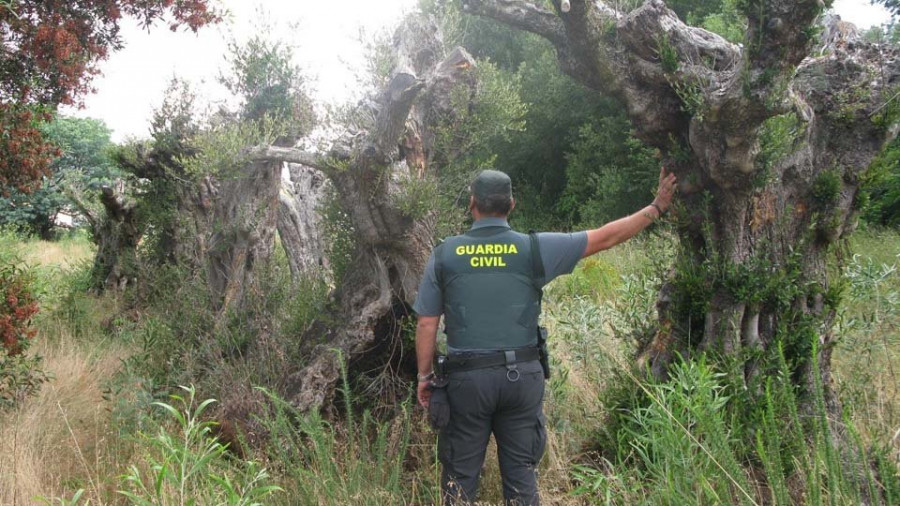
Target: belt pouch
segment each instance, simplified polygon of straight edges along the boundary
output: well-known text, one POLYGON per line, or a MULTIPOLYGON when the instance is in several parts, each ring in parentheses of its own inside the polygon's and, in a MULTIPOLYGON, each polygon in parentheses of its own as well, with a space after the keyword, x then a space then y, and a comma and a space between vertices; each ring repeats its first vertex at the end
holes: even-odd
POLYGON ((449 424, 450 414, 450 408, 447 389, 448 380, 446 376, 436 376, 431 382, 428 388, 432 391, 429 403, 429 422, 433 429, 437 430, 441 430, 449 424))

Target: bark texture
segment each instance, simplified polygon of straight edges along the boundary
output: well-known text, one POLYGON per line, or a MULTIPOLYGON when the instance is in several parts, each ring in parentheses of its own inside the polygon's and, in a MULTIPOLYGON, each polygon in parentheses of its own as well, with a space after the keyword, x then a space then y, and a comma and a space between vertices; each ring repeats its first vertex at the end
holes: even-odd
POLYGON ((226 175, 214 184, 215 198, 212 203, 205 258, 208 283, 213 301, 222 315, 240 306, 246 291, 257 287, 255 267, 267 262, 273 251, 279 205, 279 197, 281 186, 281 163, 276 162, 258 161, 238 170, 235 174, 226 175))
MULTIPOLYGON (((583 84, 622 100, 641 139, 663 152, 665 165, 679 176, 680 200, 674 215, 683 248, 674 276, 661 292, 658 306, 662 325, 656 338, 647 342, 641 357, 662 377, 675 352, 689 355, 697 347, 743 357, 757 356, 781 341, 795 367, 795 381, 811 388, 816 373, 829 391, 834 301, 824 262, 830 246, 853 230, 860 178, 880 149, 896 135, 894 101, 900 70, 897 50, 863 43, 837 18, 826 19, 825 41, 818 38, 816 27, 824 8, 820 0, 754 0, 747 3, 748 29, 743 47, 732 44, 715 34, 685 24, 660 0, 649 0, 630 13, 617 12, 611 2, 574 0, 566 13, 555 0, 555 10, 520 0, 461 0, 465 10, 540 35, 555 45, 561 69, 583 84), (810 358, 813 348, 818 353, 816 371, 810 358)), ((745 374, 749 381, 759 372, 757 360, 747 359, 745 374)))
POLYGON ((295 280, 300 276, 317 277, 331 281, 331 268, 327 255, 328 246, 322 231, 321 209, 326 204, 326 200, 333 192, 333 187, 325 174, 314 168, 299 164, 286 164, 286 169, 283 173, 282 186, 279 196, 277 230, 288 259, 292 275, 295 280))
POLYGON ((96 289, 103 290, 121 291, 136 281, 136 250, 143 233, 143 229, 137 215, 135 201, 126 195, 124 180, 118 180, 111 186, 105 186, 101 188, 100 202, 103 207, 102 213, 92 209, 83 203, 79 197, 69 191, 69 196, 80 212, 87 220, 90 226, 94 241, 97 246, 93 269, 93 275, 96 281, 96 289))
POLYGON ((395 65, 384 87, 362 101, 355 112, 354 120, 327 153, 318 154, 273 146, 259 148, 253 154, 257 159, 285 161, 314 167, 326 174, 334 187, 338 202, 352 222, 355 249, 352 267, 339 282, 334 294, 333 310, 321 317, 304 335, 301 343, 309 360, 287 378, 287 393, 292 403, 302 410, 318 409, 331 402, 340 373, 338 352, 347 361, 362 359, 400 336, 389 330, 397 317, 405 315, 415 296, 419 280, 432 245, 433 217, 412 215, 406 203, 416 198, 416 186, 433 178, 436 171, 433 148, 436 127, 453 115, 454 102, 450 95, 459 90, 474 92, 474 59, 462 48, 445 51, 438 26, 433 19, 414 15, 404 20, 393 39, 395 65))

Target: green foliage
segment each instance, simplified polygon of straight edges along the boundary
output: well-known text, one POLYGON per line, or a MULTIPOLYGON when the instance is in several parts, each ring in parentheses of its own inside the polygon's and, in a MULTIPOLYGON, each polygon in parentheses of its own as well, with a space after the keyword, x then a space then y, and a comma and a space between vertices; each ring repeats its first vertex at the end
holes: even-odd
POLYGON ((335 282, 339 283, 352 268, 353 259, 356 252, 356 244, 352 219, 340 205, 336 195, 328 195, 318 210, 322 218, 323 235, 327 246, 327 255, 335 282))
POLYGON ((708 30, 718 34, 730 42, 738 44, 743 42, 747 27, 746 19, 738 8, 738 4, 737 0, 720 0, 721 6, 714 12, 707 12, 702 18, 698 18, 696 14, 693 15, 695 20, 702 20, 699 25, 708 30))
POLYGON ((14 257, 1 260, 0 269, 0 409, 13 407, 30 395, 34 394, 47 378, 41 368, 41 356, 26 354, 37 332, 32 323, 32 318, 38 311, 38 304, 33 292, 34 274, 28 270, 21 267, 21 262, 14 257))
POLYGON ((283 475, 283 485, 290 495, 293 504, 357 504, 370 505, 438 503, 439 481, 427 475, 428 467, 414 471, 418 478, 424 478, 425 482, 410 486, 407 464, 412 449, 413 423, 412 406, 402 404, 392 421, 380 422, 367 411, 358 416, 354 412, 357 402, 350 389, 345 366, 341 366, 345 415, 342 421, 328 422, 316 411, 309 414, 300 413, 289 403, 272 393, 264 391, 274 406, 272 415, 261 419, 273 442, 267 449, 272 463, 283 475))
POLYGON ((895 226, 900 225, 900 140, 893 140, 872 163, 863 178, 861 188, 865 204, 863 208, 863 218, 870 223, 889 226, 895 226))
POLYGON ((818 176, 813 183, 811 195, 813 200, 820 209, 829 209, 837 202, 843 185, 840 171, 836 169, 822 171, 818 176))
POLYGON ((197 133, 191 140, 190 155, 176 155, 176 161, 183 169, 186 177, 196 180, 208 175, 223 179, 239 177, 242 170, 252 162, 247 155, 246 148, 250 146, 264 146, 273 144, 288 133, 286 120, 265 113, 260 119, 249 119, 239 122, 227 122, 206 128, 197 133))
POLYGON ((706 105, 705 96, 699 83, 695 82, 678 80, 669 80, 672 88, 681 101, 681 106, 682 110, 691 116, 702 122, 704 118, 707 106, 706 105))
POLYGON ((567 184, 565 191, 555 206, 556 213, 567 218, 567 222, 578 226, 591 227, 630 214, 640 202, 649 201, 659 170, 654 151, 646 147, 632 136, 629 123, 623 115, 600 117, 582 126, 567 158, 566 176, 567 184))
MULTIPOLYGON (((631 212, 647 199, 652 186, 643 187, 646 164, 643 155, 649 153, 628 134, 631 130, 623 108, 618 102, 586 89, 560 72, 553 46, 538 37, 477 16, 471 16, 460 11, 456 2, 436 2, 429 6, 445 22, 444 32, 451 35, 448 44, 461 44, 480 59, 489 59, 495 65, 497 76, 516 88, 518 100, 524 105, 521 117, 522 123, 512 136, 484 137, 484 146, 477 158, 479 163, 460 162, 470 167, 440 184, 457 208, 466 200, 465 187, 476 170, 488 164, 511 175, 518 205, 512 216, 515 226, 521 229, 560 229, 588 223, 596 227, 595 219, 618 217, 631 212)), ((458 226, 445 228, 451 232, 458 231, 458 226)))
POLYGON ((438 207, 439 211, 438 235, 451 235, 459 230, 468 201, 468 184, 477 172, 486 168, 498 168, 495 146, 510 142, 525 126, 524 115, 528 109, 521 99, 521 80, 487 61, 482 61, 476 68, 477 87, 473 96, 469 96, 467 88, 462 86, 453 91, 451 97, 453 114, 442 119, 436 131, 434 150, 436 161, 442 165, 438 186, 441 196, 438 207))
POLYGON ((212 431, 215 423, 202 420, 203 412, 216 400, 210 399, 196 404, 194 388, 181 387, 188 396, 170 395, 173 404, 158 402, 153 404, 164 410, 175 424, 175 430, 171 431, 161 424, 156 434, 143 436, 148 446, 144 458, 146 469, 133 464, 122 478, 124 489, 120 491, 130 504, 144 506, 167 504, 219 504, 233 506, 254 506, 263 504, 263 500, 283 489, 269 484, 270 475, 253 462, 243 462, 237 465, 228 461, 227 447, 214 438, 212 431))
POLYGON ((794 151, 794 146, 797 140, 803 133, 804 126, 794 112, 782 115, 771 117, 764 122, 759 133, 760 150, 756 163, 762 171, 763 177, 768 178, 772 174, 771 169, 780 162, 782 158, 794 151))
POLYGON ((721 12, 724 5, 728 4, 730 0, 667 0, 666 5, 677 13, 680 18, 690 24, 696 25, 698 20, 702 20, 711 15, 721 12))
POLYGON ((590 257, 581 262, 578 275, 565 277, 560 280, 560 284, 566 292, 580 296, 589 296, 596 300, 614 296, 623 282, 614 266, 597 257, 590 257))
MULTIPOLYGON (((389 83, 391 71, 395 68, 396 64, 395 60, 396 54, 392 46, 392 40, 389 33, 379 33, 371 40, 367 41, 365 45, 366 59, 366 73, 368 77, 369 83, 374 89, 381 89, 389 83)), ((448 40, 447 33, 444 40, 448 40)))
POLYGON ((677 71, 679 67, 679 56, 677 50, 666 35, 662 35, 657 38, 657 46, 656 51, 662 68, 664 72, 671 73, 677 71))
POLYGON ((102 185, 110 183, 119 173, 110 160, 109 153, 112 147, 109 130, 101 120, 57 116, 52 123, 45 124, 42 134, 45 139, 58 147, 62 154, 50 164, 50 175, 42 179, 39 187, 29 194, 10 188, 8 196, 0 196, 0 225, 11 225, 46 239, 51 235, 57 213, 71 206, 63 192, 66 187, 79 193, 96 193, 102 185))
POLYGON ((20 354, 12 355, 4 348, 0 346, 0 411, 14 407, 22 402, 27 398, 37 393, 41 387, 49 378, 42 368, 42 360, 40 356, 20 354))
POLYGON ((895 16, 900 15, 900 1, 896 0, 871 0, 871 4, 878 4, 882 5, 890 12, 895 16))
MULTIPOLYGON (((300 69, 293 62, 293 49, 282 41, 270 39, 272 27, 262 21, 254 30, 255 34, 242 44, 233 39, 229 43, 228 70, 222 73, 219 80, 231 92, 242 100, 239 116, 245 121, 260 122, 266 119, 282 124, 281 143, 291 144, 297 139, 309 133, 315 120, 311 101, 305 90, 305 80, 300 69)), ((246 142, 251 145, 252 139, 246 142)))
POLYGON ((882 25, 874 25, 864 32, 863 33, 863 38, 868 42, 886 44, 891 44, 895 45, 900 43, 900 25, 894 19, 882 25))
POLYGON ((440 198, 439 187, 434 180, 423 178, 410 177, 402 181, 401 186, 401 191, 397 194, 393 196, 397 207, 403 214, 411 219, 421 219, 433 211, 435 202, 440 198))
MULTIPOLYGON (((727 375, 701 358, 677 363, 670 370, 671 380, 661 383, 643 380, 631 374, 622 375, 619 381, 628 382, 633 393, 630 406, 617 405, 611 413, 619 425, 614 460, 609 464, 619 471, 612 476, 587 466, 577 467, 574 474, 580 485, 574 492, 600 504, 608 497, 618 497, 625 503, 658 504, 757 504, 761 503, 790 504, 801 494, 812 504, 838 504, 868 502, 890 505, 888 498, 896 496, 894 469, 873 470, 866 459, 880 462, 881 451, 871 452, 855 439, 856 447, 842 455, 836 443, 823 401, 822 384, 816 384, 813 394, 818 400, 812 417, 801 417, 799 397, 787 375, 783 353, 775 351, 782 368, 765 379, 758 398, 751 400, 727 380, 727 375), (887 479, 882 481, 876 473, 884 473, 887 479)), ((845 419, 847 429, 854 434, 856 429, 845 419)))

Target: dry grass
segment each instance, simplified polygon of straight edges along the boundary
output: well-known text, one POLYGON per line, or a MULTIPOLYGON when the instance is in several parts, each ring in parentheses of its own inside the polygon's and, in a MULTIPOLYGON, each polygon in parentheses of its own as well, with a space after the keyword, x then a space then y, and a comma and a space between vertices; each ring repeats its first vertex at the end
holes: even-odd
POLYGON ((19 253, 27 264, 34 266, 54 266, 62 268, 71 268, 93 257, 95 248, 91 243, 83 239, 74 239, 57 242, 43 241, 30 241, 20 244, 19 253))
POLYGON ((57 322, 49 324, 56 335, 51 339, 38 339, 31 350, 44 357, 45 370, 54 376, 36 396, 25 400, 16 410, 0 415, 0 504, 11 505, 33 504, 41 498, 71 496, 77 489, 85 488, 85 497, 100 503, 107 483, 98 482, 100 476, 115 477, 118 441, 111 426, 109 406, 102 393, 105 382, 115 374, 129 351, 121 345, 93 342, 79 342, 57 322))

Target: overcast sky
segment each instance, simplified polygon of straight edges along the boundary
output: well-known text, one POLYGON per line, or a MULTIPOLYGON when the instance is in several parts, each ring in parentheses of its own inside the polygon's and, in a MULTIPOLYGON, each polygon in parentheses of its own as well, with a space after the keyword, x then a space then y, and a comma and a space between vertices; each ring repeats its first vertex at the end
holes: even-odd
MULTIPOLYGON (((113 140, 118 142, 128 137, 149 137, 149 118, 154 108, 161 103, 165 89, 173 76, 177 75, 194 83, 204 99, 211 104, 225 99, 228 95, 214 80, 223 66, 227 40, 246 40, 260 24, 260 11, 264 12, 272 31, 295 47, 296 61, 308 76, 313 97, 319 102, 340 103, 352 99, 358 91, 358 77, 365 60, 362 40, 370 40, 373 35, 392 28, 403 15, 414 8, 417 0, 220 0, 231 13, 230 19, 219 26, 203 29, 197 34, 182 32, 173 33, 163 26, 157 26, 149 31, 140 29, 133 21, 124 23, 122 33, 126 46, 100 65, 102 75, 93 81, 96 93, 85 98, 85 108, 77 111, 63 110, 67 114, 103 119, 113 131, 113 140)), ((836 0, 833 7, 843 19, 863 28, 888 21, 889 17, 882 7, 873 7, 868 0, 836 0)))

